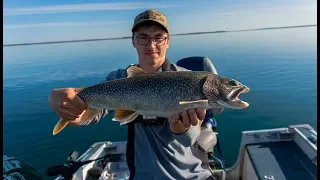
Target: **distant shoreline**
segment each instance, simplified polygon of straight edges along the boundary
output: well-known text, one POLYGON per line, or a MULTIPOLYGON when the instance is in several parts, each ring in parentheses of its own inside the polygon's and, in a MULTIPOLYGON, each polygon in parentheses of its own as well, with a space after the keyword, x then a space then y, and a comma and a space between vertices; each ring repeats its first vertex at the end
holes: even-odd
MULTIPOLYGON (((132 37, 130 36, 127 36, 123 37, 105 38, 93 39, 89 39, 75 40, 55 41, 40 42, 28 43, 7 44, 4 44, 3 47, 21 46, 36 45, 52 44, 65 43, 73 43, 82 42, 99 41, 114 40, 129 39, 132 37)), ((292 26, 274 27, 265 28, 249 29, 240 30, 222 31, 213 31, 201 32, 183 33, 173 34, 169 36, 175 36, 192 35, 203 34, 222 33, 239 32, 248 31, 252 31, 271 30, 279 29, 296 28, 311 27, 315 27, 318 25, 300 25, 296 26, 292 26)))

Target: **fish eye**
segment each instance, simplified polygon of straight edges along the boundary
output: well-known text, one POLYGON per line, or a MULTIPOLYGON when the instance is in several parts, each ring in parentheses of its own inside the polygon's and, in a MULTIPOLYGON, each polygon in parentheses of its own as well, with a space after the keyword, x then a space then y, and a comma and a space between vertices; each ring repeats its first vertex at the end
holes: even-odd
POLYGON ((229 82, 229 85, 233 86, 237 86, 238 84, 236 81, 232 80, 229 82))

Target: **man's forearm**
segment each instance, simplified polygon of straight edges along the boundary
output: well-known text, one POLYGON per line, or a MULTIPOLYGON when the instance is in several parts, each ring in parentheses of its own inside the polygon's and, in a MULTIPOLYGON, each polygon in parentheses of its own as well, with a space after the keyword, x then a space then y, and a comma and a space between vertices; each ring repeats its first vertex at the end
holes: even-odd
POLYGON ((197 126, 193 126, 191 125, 189 129, 186 132, 179 134, 172 133, 174 138, 180 143, 184 146, 187 147, 189 147, 195 143, 200 134, 199 127, 197 126))

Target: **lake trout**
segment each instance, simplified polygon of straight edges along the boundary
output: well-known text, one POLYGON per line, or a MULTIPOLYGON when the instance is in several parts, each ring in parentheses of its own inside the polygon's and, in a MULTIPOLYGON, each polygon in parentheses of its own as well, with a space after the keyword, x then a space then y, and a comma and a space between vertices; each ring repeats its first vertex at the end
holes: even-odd
MULTIPOLYGON (((127 69, 127 77, 120 79, 105 82, 88 87, 82 88, 77 95, 88 105, 88 109, 84 111, 81 119, 81 123, 90 120, 100 113, 102 109, 115 110, 114 119, 120 122, 120 126, 136 119, 139 115, 152 116, 167 118, 172 115, 191 108, 201 108, 206 109, 223 108, 240 109, 247 108, 250 104, 237 98, 240 94, 249 92, 249 88, 236 80, 220 76, 209 72, 201 71, 170 71, 151 73, 146 73, 140 67, 132 66, 127 69)), ((58 133, 70 122, 60 118, 53 131, 53 135, 58 133)))

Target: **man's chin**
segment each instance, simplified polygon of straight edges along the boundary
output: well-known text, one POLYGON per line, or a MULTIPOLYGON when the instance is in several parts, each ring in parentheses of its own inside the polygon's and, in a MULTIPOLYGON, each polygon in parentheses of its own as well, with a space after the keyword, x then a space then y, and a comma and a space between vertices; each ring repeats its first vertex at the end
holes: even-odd
POLYGON ((150 62, 152 62, 157 63, 159 60, 159 56, 157 55, 153 56, 145 56, 145 59, 149 61, 150 62))

